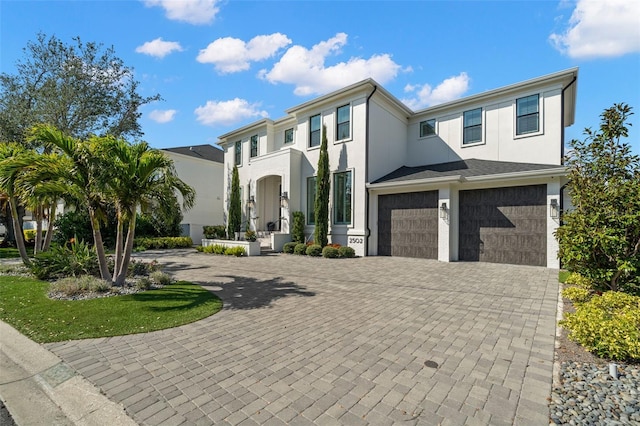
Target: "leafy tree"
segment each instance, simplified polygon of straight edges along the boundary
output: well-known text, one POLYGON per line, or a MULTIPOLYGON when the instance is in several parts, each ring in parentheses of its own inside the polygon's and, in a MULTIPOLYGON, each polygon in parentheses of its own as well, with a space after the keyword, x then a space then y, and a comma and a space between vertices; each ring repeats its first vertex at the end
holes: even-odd
POLYGON ((601 115, 601 124, 598 130, 585 129, 585 141, 574 140, 570 143, 572 149, 566 161, 569 171, 568 190, 574 209, 564 214, 563 225, 555 232, 559 242, 559 256, 566 268, 592 280, 599 289, 619 290, 636 293, 640 291, 640 157, 631 154, 630 145, 620 139, 628 137, 628 117, 633 113, 628 105, 621 103, 606 109, 601 115))
POLYGON ((316 182, 316 196, 314 206, 315 219, 314 242, 322 247, 326 246, 328 242, 329 199, 330 179, 328 149, 328 145, 326 133, 326 127, 323 123, 321 145, 320 149, 316 182))
MULTIPOLYGON (((103 45, 90 42, 85 44, 77 36, 69 46, 54 36, 48 38, 42 33, 38 33, 35 41, 27 42, 22 60, 16 61, 16 74, 0 73, 0 139, 27 144, 28 131, 36 124, 47 123, 57 128, 64 134, 83 140, 92 134, 103 135, 108 134, 118 137, 137 137, 143 135, 138 121, 141 106, 160 99, 159 95, 143 97, 138 93, 139 82, 135 81, 133 69, 125 66, 112 47, 103 50, 103 45)), ((42 142, 32 139, 30 143, 42 142)))
POLYGON ((228 233, 230 238, 234 236, 236 232, 240 232, 241 227, 242 215, 241 209, 240 188, 239 171, 235 165, 232 171, 232 178, 230 198, 228 210, 228 233))

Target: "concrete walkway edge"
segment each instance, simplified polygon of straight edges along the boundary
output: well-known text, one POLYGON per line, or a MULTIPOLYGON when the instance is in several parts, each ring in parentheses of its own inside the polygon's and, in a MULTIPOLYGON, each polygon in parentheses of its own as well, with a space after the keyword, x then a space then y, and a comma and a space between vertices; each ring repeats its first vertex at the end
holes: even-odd
POLYGON ((32 341, 4 322, 0 321, 0 333, 2 340, 0 355, 3 359, 0 371, 0 394, 6 406, 18 425, 34 425, 38 418, 44 424, 91 426, 110 426, 115 424, 124 426, 137 424, 127 415, 122 406, 108 399, 98 389, 59 358, 39 344, 32 341))

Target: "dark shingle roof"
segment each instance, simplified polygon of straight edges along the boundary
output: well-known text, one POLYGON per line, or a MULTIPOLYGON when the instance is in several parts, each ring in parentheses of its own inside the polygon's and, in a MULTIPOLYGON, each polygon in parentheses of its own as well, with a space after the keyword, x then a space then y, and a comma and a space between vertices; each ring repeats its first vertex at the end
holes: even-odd
POLYGON ((413 167, 404 166, 373 182, 373 184, 387 182, 397 182, 445 177, 452 176, 460 176, 464 178, 494 175, 547 170, 561 168, 564 166, 556 165, 496 161, 473 159, 468 159, 451 162, 413 167))
POLYGON ((222 163, 224 162, 224 155, 223 151, 211 145, 207 144, 198 145, 183 147, 167 148, 163 151, 167 151, 203 159, 215 162, 222 163))

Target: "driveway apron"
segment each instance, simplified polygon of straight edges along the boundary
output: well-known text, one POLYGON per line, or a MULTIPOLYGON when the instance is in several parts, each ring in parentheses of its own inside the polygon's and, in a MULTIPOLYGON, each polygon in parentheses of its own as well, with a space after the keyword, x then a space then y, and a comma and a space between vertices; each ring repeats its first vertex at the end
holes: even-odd
POLYGON ((123 404, 130 416, 142 425, 217 424, 325 424, 512 425, 548 425, 548 399, 551 390, 558 283, 556 269, 481 263, 445 263, 429 260, 388 257, 328 259, 284 254, 241 258, 208 255, 186 250, 141 253, 139 257, 158 260, 174 278, 198 283, 222 297, 224 309, 216 315, 188 325, 152 333, 46 344, 48 348, 99 388, 112 400, 123 404))

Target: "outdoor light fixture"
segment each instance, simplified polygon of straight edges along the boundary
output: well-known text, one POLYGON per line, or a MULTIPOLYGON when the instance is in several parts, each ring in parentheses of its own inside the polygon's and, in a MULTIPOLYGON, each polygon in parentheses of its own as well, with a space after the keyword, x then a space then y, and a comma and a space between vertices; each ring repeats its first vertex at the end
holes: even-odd
POLYGON ((255 200, 254 196, 250 196, 248 200, 247 204, 249 207, 253 207, 255 204, 255 200))
POLYGON ((440 218, 444 220, 447 220, 448 216, 447 202, 442 202, 441 206, 440 207, 440 218))
POLYGON ((285 191, 283 193, 282 191, 281 197, 280 195, 281 200, 287 200, 288 198, 288 193, 289 192, 285 191))
POLYGON ((558 200, 554 198, 550 200, 550 217, 557 219, 559 216, 559 209, 558 200))

